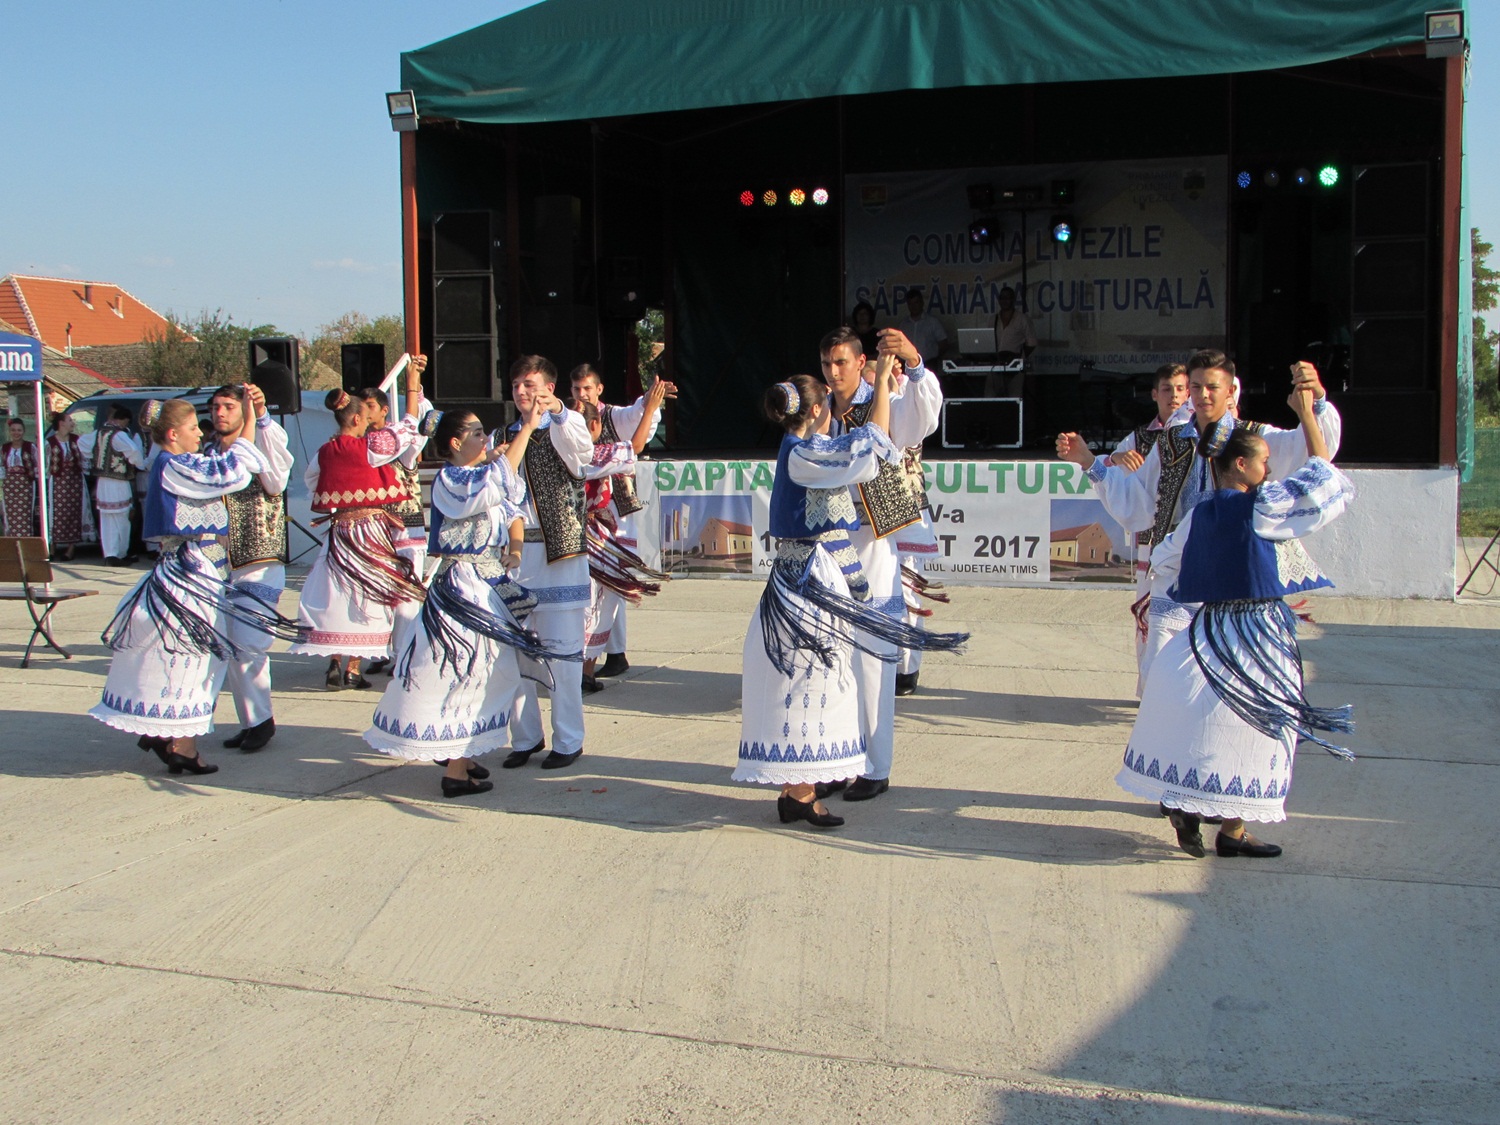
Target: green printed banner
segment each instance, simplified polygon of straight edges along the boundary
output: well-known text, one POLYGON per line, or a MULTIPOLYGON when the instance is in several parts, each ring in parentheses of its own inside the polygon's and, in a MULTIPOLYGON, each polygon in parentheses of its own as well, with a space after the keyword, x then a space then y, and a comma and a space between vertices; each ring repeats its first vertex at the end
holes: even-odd
MULTIPOLYGON (((1108 516, 1084 473, 1071 463, 1024 461, 943 461, 924 465, 933 534, 929 540, 913 531, 895 533, 901 552, 920 559, 928 576, 958 585, 1031 585, 1055 582, 1130 582, 1135 571, 1131 537, 1108 516)), ((776 545, 768 529, 774 461, 644 461, 637 469, 638 489, 648 506, 638 519, 641 554, 651 563, 682 577, 763 577, 774 560, 776 545)))

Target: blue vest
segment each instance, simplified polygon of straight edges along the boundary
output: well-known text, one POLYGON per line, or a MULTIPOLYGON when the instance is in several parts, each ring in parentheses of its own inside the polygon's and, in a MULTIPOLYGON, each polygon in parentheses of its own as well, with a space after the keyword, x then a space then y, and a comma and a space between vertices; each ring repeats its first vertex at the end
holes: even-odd
POLYGON ((814 508, 818 508, 817 499, 830 492, 848 494, 847 486, 829 490, 809 489, 794 482, 789 473, 790 452, 805 440, 792 434, 785 434, 780 447, 770 503, 769 530, 774 537, 808 539, 825 532, 839 530, 850 531, 858 526, 858 518, 837 519, 827 518, 826 512, 809 515, 808 504, 809 496, 814 497, 814 508))
POLYGON ((227 535, 229 531, 227 507, 222 496, 206 501, 184 499, 168 491, 162 483, 162 477, 168 463, 174 456, 163 451, 156 457, 149 471, 148 485, 143 504, 142 539, 157 539, 169 536, 204 537, 227 535))
POLYGON ((1291 581, 1283 581, 1277 557, 1277 543, 1255 535, 1252 524, 1257 492, 1223 489, 1211 493, 1192 510, 1192 521, 1182 555, 1179 578, 1168 594, 1181 603, 1198 603, 1271 599, 1320 587, 1332 587, 1332 583, 1323 575, 1303 576, 1291 581))

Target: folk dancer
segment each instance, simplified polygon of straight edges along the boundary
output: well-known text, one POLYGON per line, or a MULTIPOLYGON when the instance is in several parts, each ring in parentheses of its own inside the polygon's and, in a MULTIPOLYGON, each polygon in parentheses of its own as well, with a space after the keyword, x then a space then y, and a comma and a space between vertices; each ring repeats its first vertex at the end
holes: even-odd
MULTIPOLYGON (((591 600, 585 524, 583 475, 595 451, 583 416, 567 409, 555 394, 557 372, 552 362, 538 355, 523 355, 510 368, 512 397, 522 419, 512 426, 511 442, 527 439, 520 465, 526 487, 524 544, 518 579, 539 601, 529 621, 544 646, 555 653, 579 650, 585 633, 584 614, 591 600)), ((559 669, 550 688, 552 747, 541 765, 545 769, 567 768, 582 754, 585 735, 581 669, 559 669)), ((502 768, 519 768, 546 745, 535 682, 525 679, 517 696, 512 717, 515 748, 502 763, 502 768)), ((496 434, 492 444, 505 444, 505 434, 496 434)))
POLYGON ((1222 857, 1272 858, 1283 850, 1245 832, 1245 821, 1282 822, 1297 741, 1305 738, 1348 760, 1354 756, 1314 732, 1353 730, 1349 707, 1317 708, 1307 702, 1294 613, 1283 600, 1286 595, 1331 585, 1297 540, 1336 519, 1354 496, 1349 480, 1327 461, 1329 450, 1314 407, 1313 392, 1304 385, 1289 400, 1302 423, 1308 462, 1280 482, 1269 481, 1267 440, 1246 428, 1234 429, 1212 461, 1218 488, 1200 501, 1152 551, 1155 580, 1176 603, 1198 605, 1187 628, 1176 633, 1156 656, 1117 782, 1123 789, 1166 807, 1183 850, 1197 858, 1206 854, 1199 828, 1204 819, 1222 819, 1214 850, 1222 857))
POLYGON ((89 508, 84 476, 85 461, 73 416, 59 413, 54 416, 54 429, 47 439, 48 463, 49 512, 52 526, 51 542, 54 552, 65 561, 72 561, 77 545, 93 538, 93 522, 89 508))
POLYGON ((124 598, 101 638, 114 652, 101 700, 89 713, 111 727, 140 735, 141 749, 155 752, 172 773, 212 774, 219 767, 202 762, 196 738, 213 731, 216 701, 233 651, 232 621, 253 616, 255 625, 283 636, 295 636, 295 627, 265 603, 249 604, 230 597, 226 554, 219 541, 229 530, 225 495, 243 488, 266 465, 252 444, 253 421, 248 415, 227 452, 212 447, 200 453, 201 433, 193 405, 182 398, 163 402, 149 401, 142 411, 141 428, 151 431, 162 451, 150 472, 142 533, 160 547, 155 565, 124 598))
MULTIPOLYGON (((1139 469, 1132 472, 1093 455, 1077 433, 1063 433, 1057 440, 1058 456, 1083 466, 1109 512, 1130 532, 1148 532, 1148 548, 1153 549, 1200 500, 1214 491, 1211 462, 1235 429, 1246 428, 1266 439, 1271 458, 1269 470, 1272 479, 1283 479, 1304 460, 1306 445, 1301 429, 1284 431, 1272 426, 1240 419, 1230 410, 1236 385, 1234 365, 1221 351, 1206 350, 1195 353, 1186 364, 1193 417, 1160 435, 1139 469)), ((1147 635, 1139 666, 1139 683, 1147 684, 1152 660, 1172 635, 1186 627, 1196 607, 1174 600, 1160 581, 1151 580, 1147 607, 1147 635)), ((1291 366, 1293 389, 1307 389, 1314 395, 1313 412, 1332 457, 1337 452, 1342 424, 1311 362, 1300 362, 1291 366)))
POLYGON ((39 458, 36 444, 25 440, 25 422, 19 418, 10 418, 7 427, 9 439, 0 455, 0 469, 3 473, 3 486, 0 490, 0 495, 3 499, 4 531, 7 536, 31 537, 38 534, 37 519, 37 492, 39 476, 39 458))
POLYGON ((585 619, 583 690, 586 695, 603 689, 596 676, 596 660, 611 647, 615 617, 613 607, 616 600, 639 606, 644 596, 654 596, 669 577, 648 567, 632 548, 621 542, 620 529, 613 508, 613 490, 621 480, 633 480, 636 456, 648 441, 653 424, 650 414, 643 415, 630 442, 604 442, 599 406, 575 399, 569 401, 569 409, 583 415, 595 447, 592 462, 584 471, 586 535, 588 547, 591 595, 585 619))
MULTIPOLYGON (((288 536, 285 492, 294 463, 285 431, 268 413, 262 388, 227 385, 215 391, 208 406, 219 452, 229 453, 245 425, 247 412, 253 416, 252 440, 265 465, 244 487, 225 496, 229 530, 227 541, 230 571, 231 597, 253 609, 260 605, 276 606, 285 588, 288 536)), ((253 627, 253 614, 230 623, 236 652, 229 658, 227 680, 242 730, 224 741, 224 746, 252 753, 264 747, 275 734, 269 651, 273 638, 269 632, 253 627)))
MULTIPOLYGON (((870 606, 901 624, 907 614, 897 542, 898 532, 921 522, 921 510, 898 460, 880 462, 875 478, 850 487, 859 522, 849 533, 870 589, 870 606)), ((844 800, 865 800, 887 791, 894 754, 895 679, 899 652, 876 641, 868 652, 861 648, 853 656, 868 756, 866 771, 843 791, 844 800)), ((923 365, 921 355, 904 334, 888 327, 878 332, 880 355, 901 361, 908 377, 903 392, 890 400, 890 437, 899 449, 919 445, 939 424, 943 395, 938 380, 923 365)), ((856 334, 842 327, 826 335, 819 345, 823 377, 830 390, 831 409, 830 436, 837 437, 865 423, 873 404, 873 391, 862 379, 865 359, 856 334)))
MULTIPOLYGON (((630 443, 638 456, 656 433, 664 400, 677 398, 677 388, 673 382, 656 379, 647 393, 628 406, 613 406, 600 401, 603 390, 601 376, 592 365, 584 364, 573 369, 570 376, 574 399, 596 405, 600 413, 600 441, 611 444, 630 443), (648 426, 643 442, 636 440, 643 423, 648 426)), ((622 594, 606 588, 600 626, 608 635, 605 663, 594 674, 601 678, 616 676, 629 669, 627 638, 627 611, 630 605, 639 603, 622 594)), ((618 520, 613 542, 633 555, 639 551, 637 519, 645 507, 637 492, 632 472, 615 474, 610 483, 611 503, 618 520)))
POLYGON ((106 565, 117 567, 134 563, 138 557, 130 553, 132 510, 135 498, 134 479, 148 467, 141 439, 128 431, 133 416, 128 408, 118 405, 111 408, 109 418, 104 428, 82 436, 79 444, 90 474, 95 480, 95 491, 101 551, 106 565))
POLYGON ((341 429, 338 435, 323 445, 305 473, 314 511, 328 514, 328 535, 305 581, 299 604, 299 618, 308 635, 290 651, 330 657, 324 680, 328 689, 370 687, 360 670, 361 659, 378 659, 390 653, 396 610, 403 602, 421 602, 426 592, 409 559, 396 553, 395 538, 405 527, 389 508, 408 496, 392 465, 417 438, 417 415, 421 398, 420 367, 415 358, 406 370, 405 415, 397 425, 373 429, 362 401, 341 390, 330 391, 325 401, 341 429))
POLYGON ((411 761, 432 761, 446 767, 440 790, 446 799, 492 790, 488 770, 474 759, 510 744, 510 715, 525 666, 546 677, 549 659, 578 660, 581 654, 549 652, 522 626, 537 600, 506 573, 520 566, 524 533, 524 487, 513 465, 523 456, 538 417, 508 446, 489 448, 483 424, 467 410, 425 414, 421 425, 437 454, 448 462, 433 479, 430 554, 438 560, 428 593, 408 638, 397 650, 392 682, 384 692, 364 739, 378 751, 411 761))
POLYGON ((733 780, 783 786, 777 807, 780 822, 804 821, 816 827, 838 827, 844 820, 828 812, 821 799, 868 771, 868 736, 856 658, 860 651, 888 661, 896 646, 913 644, 957 650, 966 634, 921 634, 875 604, 851 535, 859 523, 851 487, 876 480, 882 464, 899 465, 901 455, 884 428, 890 424, 890 378, 882 371, 871 394, 865 422, 828 437, 831 417, 828 388, 803 374, 767 389, 764 413, 784 429, 770 503, 770 532, 778 541, 771 574, 748 629, 743 651, 741 735, 733 780))

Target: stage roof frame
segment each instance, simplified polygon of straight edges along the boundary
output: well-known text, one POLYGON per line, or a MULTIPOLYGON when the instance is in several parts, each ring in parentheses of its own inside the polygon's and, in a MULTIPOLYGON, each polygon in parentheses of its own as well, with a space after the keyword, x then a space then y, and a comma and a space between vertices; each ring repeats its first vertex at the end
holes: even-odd
POLYGON ((402 87, 414 90, 421 116, 494 124, 579 120, 906 90, 1165 77, 1282 69, 1405 46, 1422 50, 1425 12, 1439 5, 1428 0, 1155 0, 734 0, 548 0, 401 56, 402 87))

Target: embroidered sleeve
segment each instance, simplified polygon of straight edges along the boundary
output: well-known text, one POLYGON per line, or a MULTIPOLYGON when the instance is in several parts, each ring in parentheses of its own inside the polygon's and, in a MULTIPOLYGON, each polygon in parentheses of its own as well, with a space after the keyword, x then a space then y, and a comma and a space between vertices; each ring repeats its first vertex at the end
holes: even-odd
POLYGON ((285 491, 289 481, 294 461, 284 429, 267 415, 257 420, 253 445, 266 463, 266 469, 258 474, 261 485, 268 495, 277 495, 285 491))
POLYGON ((254 473, 264 470, 265 462, 251 444, 240 440, 227 452, 161 454, 166 460, 161 477, 163 487, 172 494, 186 499, 199 500, 213 499, 246 486, 254 473))
POLYGON ((1107 513, 1129 533, 1149 530, 1154 525, 1161 465, 1159 441, 1146 456, 1143 465, 1133 473, 1109 463, 1106 457, 1097 457, 1086 473, 1107 513))
POLYGON ((517 507, 524 498, 524 486, 504 458, 491 463, 467 467, 446 465, 433 480, 432 505, 447 519, 464 519, 493 508, 504 507, 503 517, 506 523, 517 514, 517 507))
POLYGON ((1296 538, 1312 533, 1338 517, 1354 497, 1354 487, 1342 472, 1321 458, 1312 458, 1283 480, 1263 483, 1256 491, 1252 527, 1255 534, 1263 539, 1280 540, 1296 538))
POLYGON ((400 433, 396 427, 385 427, 369 431, 366 435, 367 461, 373 467, 379 467, 396 460, 404 449, 404 444, 400 433))
POLYGON ((792 448, 788 461, 789 474, 794 482, 806 488, 831 489, 867 482, 877 477, 879 461, 898 462, 902 453, 886 434, 877 427, 865 425, 835 437, 813 436, 792 448))
POLYGON ((595 447, 593 460, 582 472, 583 480, 592 481, 621 473, 634 471, 635 457, 633 448, 628 442, 602 443, 595 447))

